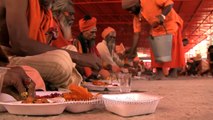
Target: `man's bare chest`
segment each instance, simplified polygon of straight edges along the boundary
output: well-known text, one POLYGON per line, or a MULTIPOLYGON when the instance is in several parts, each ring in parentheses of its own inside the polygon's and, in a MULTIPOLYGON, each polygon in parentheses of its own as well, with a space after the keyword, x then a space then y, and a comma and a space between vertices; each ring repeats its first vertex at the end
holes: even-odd
POLYGON ((5 19, 5 13, 6 15, 5 11, 6 12, 3 4, 3 0, 0 0, 0 20, 3 19, 5 19))
POLYGON ((9 41, 7 26, 5 16, 3 12, 2 11, 2 10, 5 11, 2 9, 0 7, 0 44, 4 45, 8 45, 8 39, 9 41))

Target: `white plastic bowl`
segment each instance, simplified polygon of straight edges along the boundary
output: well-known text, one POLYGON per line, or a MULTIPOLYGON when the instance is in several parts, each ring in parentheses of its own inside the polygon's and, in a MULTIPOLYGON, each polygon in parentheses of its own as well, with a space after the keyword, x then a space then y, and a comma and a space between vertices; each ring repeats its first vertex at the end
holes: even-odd
POLYGON ((22 101, 17 101, 19 102, 2 103, 7 110, 10 114, 23 115, 56 115, 61 114, 64 110, 66 106, 66 104, 62 103, 50 103, 34 104, 25 104, 20 102, 22 101))
POLYGON ((70 101, 66 102, 67 104, 66 111, 74 113, 78 113, 85 112, 95 109, 97 105, 101 104, 102 102, 102 100, 100 99, 92 99, 94 100, 82 101, 70 101))
MULTIPOLYGON (((66 104, 61 102, 59 103, 47 103, 35 104, 31 104, 21 103, 21 101, 11 100, 12 99, 10 95, 4 95, 3 93, 2 99, 4 99, 0 102, 0 106, 4 106, 1 108, 5 108, 9 113, 19 115, 56 115, 60 114, 65 110, 66 106, 66 104), (9 100, 4 100, 6 99, 11 99, 9 100)), ((46 95, 50 95, 52 93, 60 93, 62 92, 54 91, 51 91, 47 92, 36 92, 36 94, 42 96, 46 95)))
MULTIPOLYGON (((12 102, 16 101, 16 99, 10 95, 5 93, 0 93, 0 102, 12 102)), ((6 110, 4 106, 0 104, 0 112, 5 112, 6 110)))
POLYGON ((129 93, 125 94, 120 94, 102 95, 105 106, 105 108, 109 111, 124 117, 139 115, 154 113, 159 102, 162 97, 156 96, 140 93, 129 93))

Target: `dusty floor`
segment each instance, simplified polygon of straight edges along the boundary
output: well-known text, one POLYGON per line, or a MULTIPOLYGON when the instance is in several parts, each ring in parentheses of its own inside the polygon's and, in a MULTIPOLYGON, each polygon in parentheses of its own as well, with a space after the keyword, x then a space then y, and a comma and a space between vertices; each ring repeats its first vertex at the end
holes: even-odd
POLYGON ((192 78, 188 77, 184 77, 177 80, 163 80, 159 81, 137 80, 133 80, 133 89, 139 89, 151 94, 160 95, 164 97, 160 102, 157 108, 155 113, 151 114, 125 118, 119 116, 111 113, 103 109, 98 109, 85 113, 77 114, 73 114, 66 112, 60 115, 56 116, 20 116, 12 115, 8 113, 0 113, 0 120, 78 120, 117 120, 121 120, 125 119, 134 120, 213 120, 213 78, 205 77, 192 78))

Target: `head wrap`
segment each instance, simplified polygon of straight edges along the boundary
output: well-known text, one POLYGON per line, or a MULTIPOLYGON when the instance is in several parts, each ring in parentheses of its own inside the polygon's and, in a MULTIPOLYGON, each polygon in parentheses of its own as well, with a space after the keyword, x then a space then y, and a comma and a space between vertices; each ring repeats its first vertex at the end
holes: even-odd
POLYGON ((112 27, 108 27, 104 29, 102 33, 102 38, 105 39, 105 38, 109 33, 114 32, 115 32, 115 28, 114 30, 112 27))
POLYGON ((123 9, 127 9, 136 5, 139 4, 139 0, 122 0, 122 7, 123 9))
POLYGON ((97 20, 95 17, 87 16, 85 16, 85 17, 79 20, 79 28, 81 32, 89 30, 92 28, 96 26, 97 20))

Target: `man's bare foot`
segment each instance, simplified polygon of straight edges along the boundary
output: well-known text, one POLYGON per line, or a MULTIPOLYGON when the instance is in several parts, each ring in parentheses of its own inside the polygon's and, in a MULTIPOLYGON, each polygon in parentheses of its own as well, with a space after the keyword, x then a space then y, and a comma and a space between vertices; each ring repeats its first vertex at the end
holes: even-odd
POLYGON ((161 74, 155 74, 149 77, 148 76, 148 80, 163 80, 165 78, 163 74, 159 73, 161 74))
POLYGON ((177 68, 172 68, 169 73, 168 77, 171 78, 177 78, 178 76, 177 72, 177 68))

